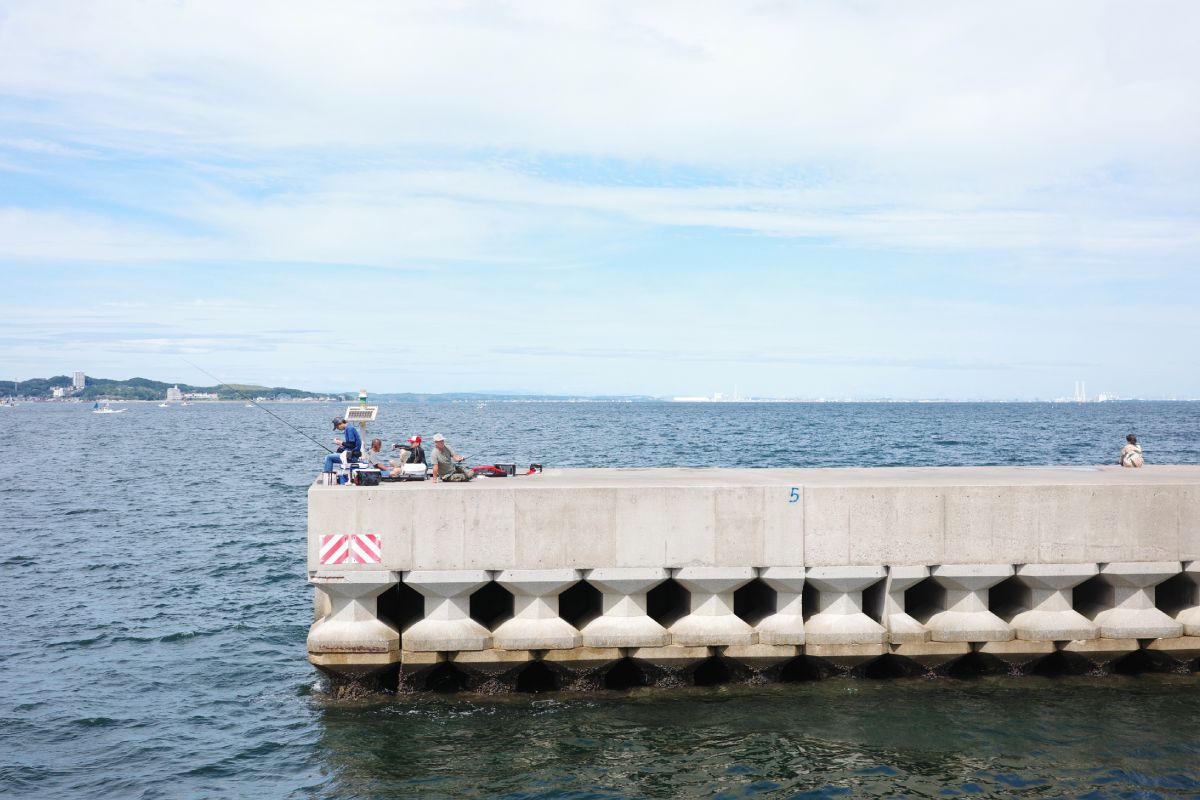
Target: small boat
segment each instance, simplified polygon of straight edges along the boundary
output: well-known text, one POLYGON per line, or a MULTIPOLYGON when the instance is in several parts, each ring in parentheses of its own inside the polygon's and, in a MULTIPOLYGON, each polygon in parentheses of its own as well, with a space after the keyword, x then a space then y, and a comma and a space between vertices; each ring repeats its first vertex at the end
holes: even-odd
POLYGON ((92 413, 99 414, 115 414, 122 413, 128 410, 127 408, 123 408, 115 409, 111 408, 109 401, 105 401, 103 404, 96 402, 93 407, 92 413))
POLYGON ((246 403, 245 402, 244 407, 248 408, 252 408, 255 406, 251 403, 246 403))
POLYGON ((158 404, 158 407, 163 408, 169 408, 170 404, 166 402, 158 404))

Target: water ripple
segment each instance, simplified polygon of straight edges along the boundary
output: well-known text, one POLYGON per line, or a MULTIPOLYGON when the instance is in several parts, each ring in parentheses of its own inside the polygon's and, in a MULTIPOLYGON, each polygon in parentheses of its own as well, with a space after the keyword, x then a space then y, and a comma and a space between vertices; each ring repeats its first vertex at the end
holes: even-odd
MULTIPOLYGON (((166 411, 134 403, 116 422, 68 405, 19 407, 0 418, 0 497, 7 535, 0 538, 0 613, 5 621, 0 690, 0 794, 18 797, 579 798, 980 796, 985 797, 1185 797, 1200 794, 1200 676, 1190 675, 1103 679, 845 682, 526 697, 417 696, 334 702, 303 655, 313 598, 305 579, 306 492, 321 454, 257 410, 231 404, 166 411), (68 464, 56 482, 29 481, 16 443, 46 437, 68 464), (126 439, 133 429, 152 446, 132 457, 126 439)), ((389 440, 442 431, 479 460, 569 466, 809 466, 1108 463, 1128 431, 1138 432, 1150 462, 1200 463, 1200 404, 1127 404, 1065 408, 1046 405, 724 405, 490 404, 486 406, 384 406, 377 430, 389 440)), ((335 406, 281 405, 272 410, 318 437, 326 437, 335 406)))

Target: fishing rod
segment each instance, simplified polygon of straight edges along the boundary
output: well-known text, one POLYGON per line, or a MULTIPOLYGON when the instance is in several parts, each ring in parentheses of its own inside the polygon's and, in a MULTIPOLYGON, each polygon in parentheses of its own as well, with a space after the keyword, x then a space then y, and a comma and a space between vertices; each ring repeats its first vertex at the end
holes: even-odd
POLYGON ((303 436, 329 453, 335 452, 327 446, 297 427, 288 422, 231 386, 223 382, 216 376, 188 360, 181 357, 183 361, 213 380, 217 381, 217 385, 227 389, 239 397, 252 404, 297 433, 303 436))

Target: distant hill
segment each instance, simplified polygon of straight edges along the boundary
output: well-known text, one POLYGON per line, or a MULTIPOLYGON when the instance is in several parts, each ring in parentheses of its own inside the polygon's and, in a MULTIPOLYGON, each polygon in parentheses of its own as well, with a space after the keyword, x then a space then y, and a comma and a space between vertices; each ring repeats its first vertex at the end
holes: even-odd
MULTIPOLYGON (((67 388, 66 397, 88 401, 103 399, 124 400, 163 400, 168 388, 177 385, 183 393, 217 393, 220 400, 236 400, 244 396, 254 398, 258 397, 300 399, 331 397, 338 400, 357 399, 357 392, 320 394, 286 387, 271 387, 247 384, 229 384, 225 386, 199 386, 181 383, 169 383, 137 377, 125 380, 85 377, 85 388, 77 392, 69 391, 73 381, 68 375, 18 381, 15 386, 15 397, 51 399, 55 388, 67 388)), ((517 394, 474 392, 452 393, 383 393, 370 395, 371 402, 448 403, 471 402, 635 402, 651 401, 659 398, 644 396, 596 396, 517 394)), ((14 397, 14 381, 0 382, 0 397, 14 397)))
MULTIPOLYGON (((125 380, 85 377, 85 388, 71 393, 72 379, 68 376, 62 375, 49 378, 38 378, 17 382, 10 381, 0 382, 0 397, 20 397, 50 399, 55 388, 64 388, 68 390, 67 397, 89 401, 101 399, 128 400, 161 400, 165 398, 167 389, 177 384, 182 393, 216 393, 221 400, 237 400, 242 396, 299 399, 308 399, 329 396, 286 387, 272 387, 243 384, 228 384, 230 388, 214 386, 198 386, 181 383, 169 383, 137 377, 125 380)), ((334 395, 340 399, 344 395, 334 395)))

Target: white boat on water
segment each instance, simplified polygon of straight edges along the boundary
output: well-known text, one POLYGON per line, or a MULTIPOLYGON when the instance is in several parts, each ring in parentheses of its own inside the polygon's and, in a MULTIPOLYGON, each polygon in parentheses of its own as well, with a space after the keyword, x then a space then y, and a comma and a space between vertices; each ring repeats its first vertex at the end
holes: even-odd
POLYGON ((252 408, 255 406, 251 403, 245 403, 244 407, 248 408, 252 408))
POLYGON ((159 409, 160 408, 169 408, 170 404, 166 402, 158 404, 159 409))
POLYGON ((111 408, 109 401, 105 401, 103 404, 96 402, 92 410, 92 413, 97 414, 115 414, 122 413, 128 410, 127 408, 121 408, 115 409, 111 408))

